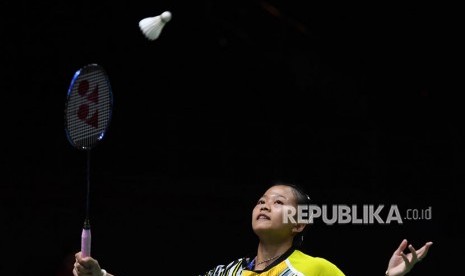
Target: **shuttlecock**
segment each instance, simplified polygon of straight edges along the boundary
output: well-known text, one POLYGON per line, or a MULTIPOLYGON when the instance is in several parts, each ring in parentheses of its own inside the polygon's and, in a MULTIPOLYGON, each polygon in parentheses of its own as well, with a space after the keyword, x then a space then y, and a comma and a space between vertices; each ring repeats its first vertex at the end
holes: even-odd
POLYGON ((158 38, 162 30, 166 23, 170 21, 172 16, 170 11, 166 11, 161 14, 157 16, 145 18, 143 19, 139 22, 139 26, 143 34, 150 40, 154 40, 158 38))

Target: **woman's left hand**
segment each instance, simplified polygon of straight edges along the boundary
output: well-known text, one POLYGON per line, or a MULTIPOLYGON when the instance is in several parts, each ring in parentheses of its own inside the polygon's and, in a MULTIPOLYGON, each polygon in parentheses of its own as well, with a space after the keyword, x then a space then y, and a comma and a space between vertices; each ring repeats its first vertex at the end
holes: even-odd
POLYGON ((410 244, 410 246, 405 238, 394 252, 391 257, 389 261, 388 268, 385 275, 392 276, 402 276, 406 274, 413 268, 415 264, 419 262, 426 257, 429 249, 433 243, 431 242, 426 242, 424 246, 417 250, 410 244), (407 247, 407 245, 411 253, 405 254, 404 251, 407 247))

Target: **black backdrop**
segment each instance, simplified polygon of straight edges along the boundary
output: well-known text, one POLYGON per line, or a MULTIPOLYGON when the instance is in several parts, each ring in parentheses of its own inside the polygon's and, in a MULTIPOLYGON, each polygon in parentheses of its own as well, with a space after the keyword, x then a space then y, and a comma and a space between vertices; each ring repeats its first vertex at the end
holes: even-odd
POLYGON ((392 252, 405 237, 417 247, 429 240, 435 242, 427 259, 413 270, 411 275, 437 275, 455 271, 464 254, 458 250, 463 241, 458 225, 462 217, 462 196, 458 188, 463 181, 464 128, 460 120, 460 100, 448 86, 458 74, 450 70, 455 58, 455 8, 424 4, 383 5, 323 5, 269 1, 237 1, 233 3, 161 1, 143 4, 132 1, 56 1, 25 3, 1 1, 2 65, 1 81, 3 130, 2 164, 3 178, 0 182, 2 249, 1 275, 69 275, 74 253, 79 250, 86 192, 85 153, 71 147, 64 134, 64 105, 68 86, 75 71, 88 63, 98 63, 108 71, 114 94, 114 114, 105 140, 91 151, 91 193, 92 253, 107 270, 118 275, 158 274, 194 275, 255 250, 256 240, 250 228, 250 211, 270 180, 283 179, 303 185, 317 204, 397 205, 402 214, 409 208, 433 210, 430 220, 405 220, 403 224, 327 225, 316 223, 307 234, 304 248, 309 254, 324 257, 334 262, 349 275, 382 275, 392 252), (161 13, 168 9, 174 14, 157 41, 147 41, 138 28, 138 20, 161 13))

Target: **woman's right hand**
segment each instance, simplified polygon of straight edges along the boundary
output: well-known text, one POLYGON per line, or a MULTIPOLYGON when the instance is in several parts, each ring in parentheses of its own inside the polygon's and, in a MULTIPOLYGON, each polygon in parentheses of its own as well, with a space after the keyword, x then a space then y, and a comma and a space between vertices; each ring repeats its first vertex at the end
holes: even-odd
MULTIPOLYGON (((97 260, 92 258, 93 257, 82 257, 82 256, 81 252, 79 252, 75 254, 75 261, 73 271, 73 275, 76 276, 104 276, 104 272, 101 268, 97 260)), ((106 276, 110 276, 112 275, 107 273, 106 276)))

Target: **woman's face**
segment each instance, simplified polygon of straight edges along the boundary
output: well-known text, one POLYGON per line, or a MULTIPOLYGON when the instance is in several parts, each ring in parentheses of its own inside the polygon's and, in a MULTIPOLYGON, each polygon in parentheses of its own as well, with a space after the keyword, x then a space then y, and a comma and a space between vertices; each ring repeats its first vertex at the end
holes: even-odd
POLYGON ((284 185, 277 185, 268 189, 258 201, 252 212, 252 227, 254 232, 260 237, 275 238, 293 238, 293 228, 296 226, 290 222, 290 220, 285 221, 287 215, 289 217, 290 212, 296 209, 297 205, 297 201, 292 187, 284 185))

